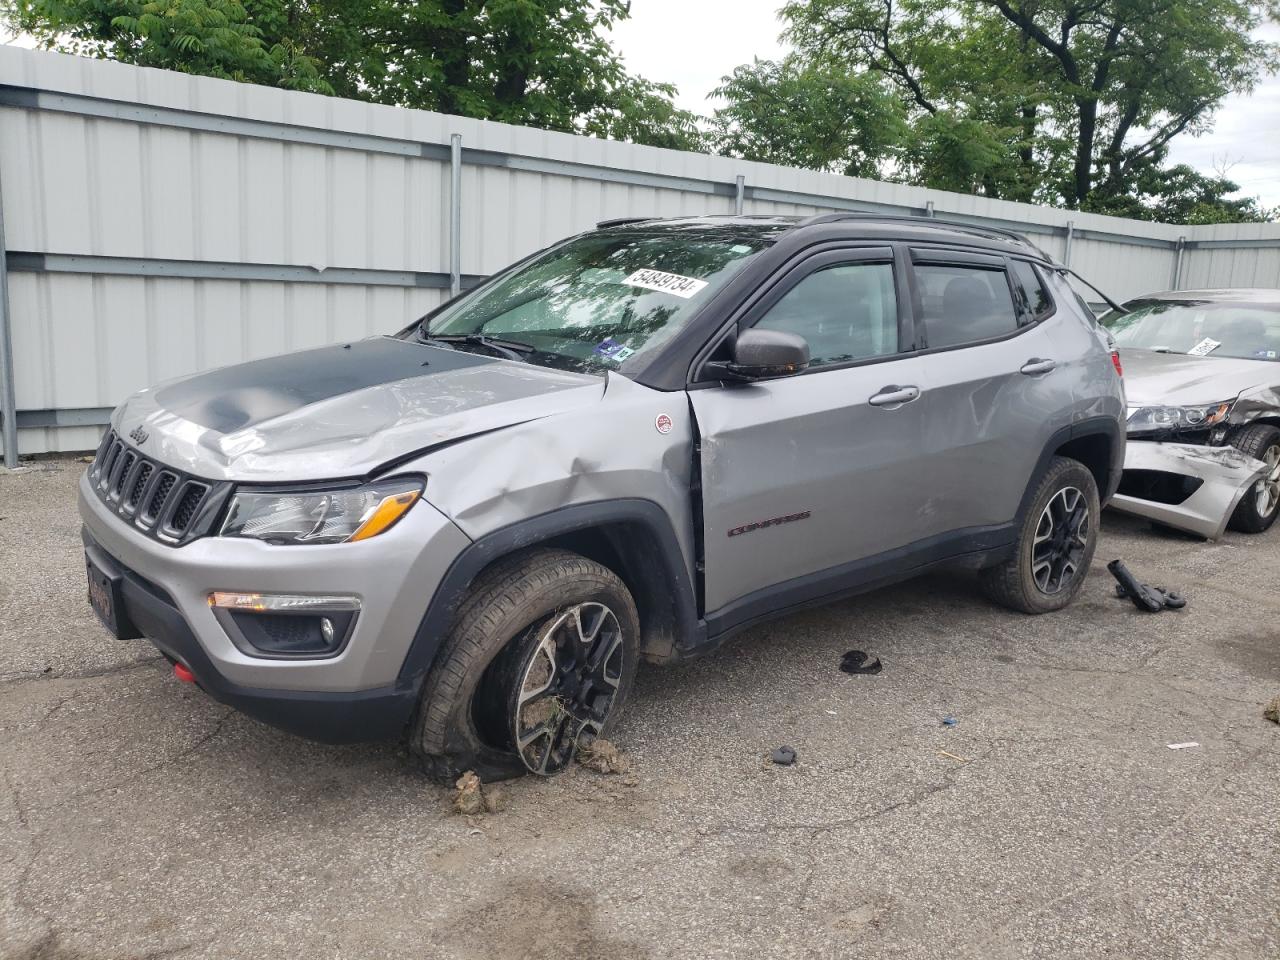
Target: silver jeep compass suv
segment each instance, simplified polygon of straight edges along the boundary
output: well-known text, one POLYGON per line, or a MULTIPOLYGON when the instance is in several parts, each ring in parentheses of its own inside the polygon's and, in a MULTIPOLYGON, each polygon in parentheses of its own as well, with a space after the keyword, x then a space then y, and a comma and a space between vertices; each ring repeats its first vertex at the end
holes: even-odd
POLYGON ((202 373, 136 393, 119 408, 79 491, 91 604, 116 637, 150 637, 183 677, 244 712, 292 732, 331 742, 405 736, 429 773, 442 778, 473 768, 485 778, 558 771, 619 713, 641 658, 664 663, 696 655, 761 620, 951 563, 973 567, 994 600, 1027 614, 1058 610, 1077 594, 1094 552, 1100 510, 1122 471, 1125 397, 1108 341, 1055 264, 1019 236, 925 219, 842 216, 613 221, 527 258, 394 336, 336 345, 202 373))

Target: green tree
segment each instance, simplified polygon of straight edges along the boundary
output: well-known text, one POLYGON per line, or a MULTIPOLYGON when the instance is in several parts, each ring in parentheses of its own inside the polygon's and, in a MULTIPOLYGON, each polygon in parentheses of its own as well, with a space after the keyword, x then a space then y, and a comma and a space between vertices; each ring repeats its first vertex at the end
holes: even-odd
POLYGON ((1280 13, 1278 0, 791 0, 782 10, 788 37, 802 56, 838 63, 851 75, 874 74, 892 84, 907 107, 913 133, 904 148, 901 176, 908 180, 1015 199, 1035 199, 1089 210, 1127 192, 1177 135, 1207 131, 1217 107, 1228 93, 1250 90, 1262 74, 1275 69, 1280 48, 1250 36, 1255 27, 1280 13))
POLYGON ((702 146, 695 116, 673 106, 674 88, 631 75, 604 35, 609 27, 629 14, 626 0, 191 0, 1 0, 14 27, 38 37, 47 47, 140 64, 500 121, 688 149, 702 146))
POLYGON ((29 0, 10 0, 0 5, 3 18, 19 30, 33 34, 47 48, 152 67, 255 83, 330 93, 330 85, 320 76, 320 65, 302 50, 289 31, 290 5, 280 0, 29 0))
POLYGON ((868 73, 854 74, 821 61, 804 62, 793 56, 779 62, 759 60, 737 68, 713 93, 728 103, 713 114, 711 140, 720 151, 744 159, 805 167, 861 177, 883 176, 887 162, 896 156, 907 133, 905 111, 899 97, 881 77, 868 73))

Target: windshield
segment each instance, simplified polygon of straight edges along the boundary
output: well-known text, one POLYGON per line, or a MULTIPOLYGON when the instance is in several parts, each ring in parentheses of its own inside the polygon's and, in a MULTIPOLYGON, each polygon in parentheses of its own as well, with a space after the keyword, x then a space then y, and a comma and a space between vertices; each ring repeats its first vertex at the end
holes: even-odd
MULTIPOLYGON (((688 323, 695 311, 767 241, 704 235, 593 233, 562 244, 423 322, 419 338, 484 337, 519 347, 520 360, 588 373, 616 369, 631 357, 655 349, 688 323)), ((484 349, 484 343, 475 338, 463 347, 484 349)))
POLYGON ((1108 313, 1101 321, 1114 336, 1117 346, 1191 355, 1266 360, 1280 360, 1280 304, 1205 301, 1137 300, 1125 305, 1129 312, 1124 314, 1108 313))

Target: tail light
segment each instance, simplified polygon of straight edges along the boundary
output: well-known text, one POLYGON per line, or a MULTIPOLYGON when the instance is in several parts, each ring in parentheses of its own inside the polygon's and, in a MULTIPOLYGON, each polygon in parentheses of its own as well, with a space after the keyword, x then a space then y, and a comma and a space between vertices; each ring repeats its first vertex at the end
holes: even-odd
POLYGON ((1121 359, 1118 351, 1111 351, 1111 361, 1118 376, 1123 377, 1123 369, 1121 359))

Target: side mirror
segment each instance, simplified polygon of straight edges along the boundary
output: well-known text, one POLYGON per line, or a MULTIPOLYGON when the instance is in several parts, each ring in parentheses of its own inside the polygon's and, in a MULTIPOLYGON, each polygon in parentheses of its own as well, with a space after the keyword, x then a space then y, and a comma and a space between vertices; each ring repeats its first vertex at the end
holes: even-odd
POLYGON ((810 364, 810 351, 806 340, 797 334, 781 331, 752 328, 740 333, 733 347, 733 361, 707 364, 717 375, 736 380, 749 381, 789 376, 805 370, 810 364))

